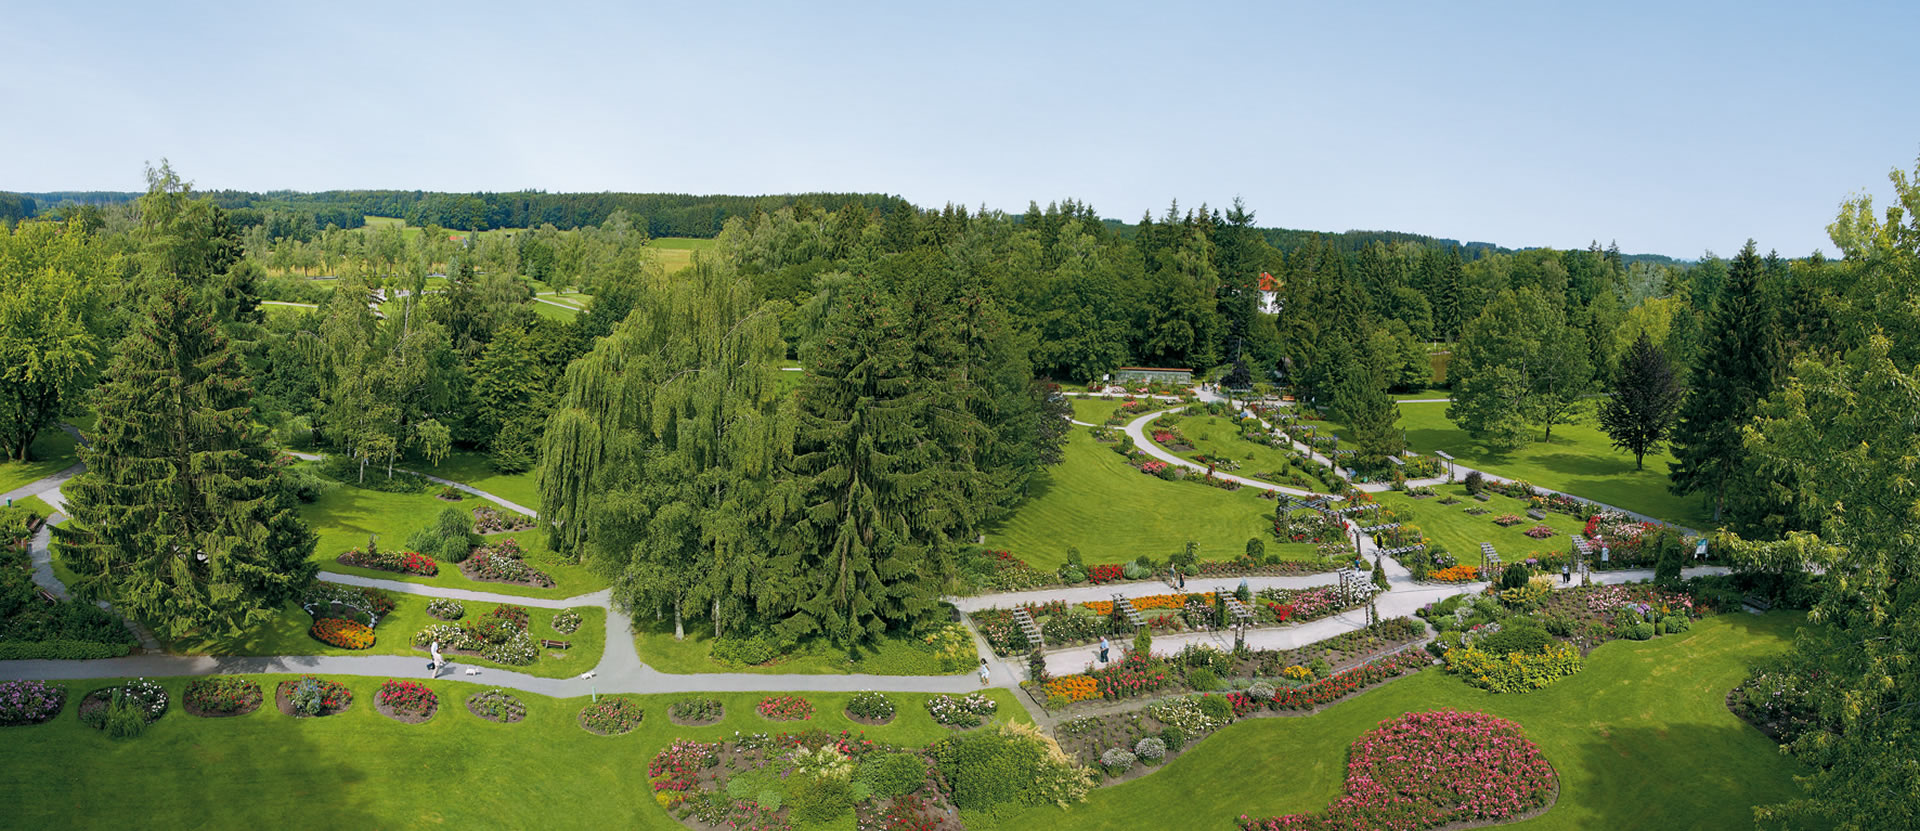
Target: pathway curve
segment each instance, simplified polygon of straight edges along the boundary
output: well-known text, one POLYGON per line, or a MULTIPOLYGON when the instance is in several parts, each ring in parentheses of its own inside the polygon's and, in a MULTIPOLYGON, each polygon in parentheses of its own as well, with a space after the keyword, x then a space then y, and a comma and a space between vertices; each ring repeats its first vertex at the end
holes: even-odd
MULTIPOLYGON (((434 483, 455 488, 463 492, 492 502, 513 511, 532 517, 538 517, 538 511, 511 501, 499 496, 459 482, 420 472, 401 468, 394 468, 396 472, 418 476, 434 483)), ((321 454, 287 450, 288 455, 307 461, 323 461, 326 457, 321 454)))
MULTIPOLYGON (((1144 431, 1144 426, 1173 409, 1152 412, 1138 417, 1125 424, 1126 433, 1133 439, 1135 447, 1150 456, 1167 463, 1203 472, 1208 470, 1207 466, 1182 458, 1162 448, 1151 440, 1144 431)), ((1245 486, 1291 495, 1312 497, 1321 495, 1310 491, 1275 484, 1224 472, 1214 471, 1212 476, 1238 482, 1245 486)))

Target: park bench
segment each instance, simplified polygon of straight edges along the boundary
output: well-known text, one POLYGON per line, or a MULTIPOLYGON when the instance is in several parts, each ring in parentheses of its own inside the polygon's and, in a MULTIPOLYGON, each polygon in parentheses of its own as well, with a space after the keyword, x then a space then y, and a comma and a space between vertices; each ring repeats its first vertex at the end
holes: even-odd
POLYGON ((1743 599, 1744 604, 1758 612, 1766 612, 1771 610, 1772 606, 1771 602, 1764 597, 1757 594, 1748 594, 1743 599))
POLYGON ((570 648, 570 643, 566 641, 562 641, 549 639, 544 639, 541 641, 543 648, 566 649, 570 648))
POLYGON ((1546 518, 1546 513, 1538 509, 1530 509, 1526 512, 1527 516, 1535 520, 1539 520, 1544 521, 1546 518))
POLYGON ((1480 492, 1473 495, 1476 500, 1482 502, 1487 502, 1491 500, 1491 495, 1485 492, 1480 492))

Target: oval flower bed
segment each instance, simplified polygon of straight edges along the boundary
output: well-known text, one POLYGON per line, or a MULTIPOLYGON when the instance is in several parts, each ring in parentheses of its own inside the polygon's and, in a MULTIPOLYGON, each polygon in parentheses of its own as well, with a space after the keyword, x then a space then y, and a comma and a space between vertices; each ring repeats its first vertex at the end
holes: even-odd
POLYGON ((891 722, 896 717, 896 705, 886 696, 878 692, 862 691, 852 696, 845 709, 845 713, 850 720, 863 724, 873 726, 883 725, 891 722))
POLYGON ((669 718, 673 723, 685 726, 703 726, 716 723, 724 718, 724 706, 719 700, 706 698, 689 698, 675 701, 669 708, 669 718))
POLYGON ((432 690, 416 682, 389 679, 379 689, 376 696, 376 709, 385 716, 404 723, 416 724, 430 720, 438 710, 437 694, 432 690))
POLYGON ((93 690, 83 697, 78 708, 81 722, 97 729, 106 729, 116 693, 124 693, 125 701, 139 711, 149 725, 164 715, 168 707, 169 697, 165 689, 157 683, 142 678, 124 685, 93 690))
POLYGON ((1428 582, 1451 583, 1459 583, 1472 582, 1478 579, 1478 567, 1466 565, 1456 565, 1450 567, 1429 572, 1427 578, 1428 582))
POLYGON ((937 723, 953 728, 969 728, 978 726, 997 711, 997 703, 982 693, 972 693, 962 697, 943 695, 932 696, 924 703, 930 715, 937 723))
POLYGON ((437 576, 438 564, 431 557, 415 552, 368 552, 354 549, 337 556, 339 564, 384 571, 424 576, 437 576))
POLYGON ((631 699, 615 696, 608 696, 586 706, 579 713, 578 720, 583 729, 598 735, 615 735, 627 733, 634 729, 643 720, 643 711, 640 705, 631 699))
POLYGON ((0 725, 11 726, 38 724, 50 720, 62 710, 66 697, 65 688, 40 681, 0 681, 0 725))
POLYGON ((1345 795, 1335 801, 1324 814, 1240 819, 1242 831, 1309 831, 1358 828, 1413 830, 1434 828, 1460 822, 1487 823, 1505 821, 1548 805, 1554 794, 1558 776, 1514 722, 1478 713, 1436 711, 1409 714, 1384 721, 1350 747, 1345 795))
POLYGON ((256 682, 236 676, 211 676, 190 681, 183 696, 183 707, 190 714, 201 717, 228 717, 245 715, 257 709, 263 701, 263 692, 256 682))
POLYGON ((474 695, 468 698, 467 705, 469 711, 480 718, 499 723, 514 723, 523 720, 526 714, 525 705, 515 696, 503 689, 493 688, 474 695))
POLYGON ((302 718, 334 715, 349 709, 353 701, 353 693, 343 685, 311 676, 303 676, 299 679, 283 681, 276 687, 276 704, 285 715, 302 718))
POLYGON ((765 697, 757 706, 757 710, 762 717, 776 721, 790 721, 810 719, 815 707, 809 700, 798 696, 785 695, 765 697))
POLYGON ((356 621, 333 618, 321 618, 314 621, 309 631, 312 637, 330 645, 342 648, 358 650, 372 647, 377 639, 371 628, 356 621))

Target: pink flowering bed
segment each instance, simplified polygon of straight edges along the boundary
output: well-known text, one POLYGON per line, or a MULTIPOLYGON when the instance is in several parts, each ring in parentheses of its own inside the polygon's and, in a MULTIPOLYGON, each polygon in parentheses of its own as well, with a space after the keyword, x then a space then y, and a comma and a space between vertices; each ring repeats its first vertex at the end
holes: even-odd
POLYGON ((1240 826, 1243 831, 1332 831, 1336 829, 1386 829, 1390 831, 1413 831, 1458 823, 1492 823, 1506 820, 1547 805, 1556 787, 1556 773, 1514 722, 1482 714, 1442 710, 1409 714, 1382 722, 1379 727, 1359 738, 1350 748, 1346 793, 1321 814, 1295 814, 1259 819, 1242 816, 1240 826))

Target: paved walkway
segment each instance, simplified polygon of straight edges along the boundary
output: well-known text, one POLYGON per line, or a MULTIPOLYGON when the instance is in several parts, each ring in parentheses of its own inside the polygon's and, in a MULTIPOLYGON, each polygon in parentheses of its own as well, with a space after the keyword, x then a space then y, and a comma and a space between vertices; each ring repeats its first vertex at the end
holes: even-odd
MULTIPOLYGON (((1111 600, 1116 593, 1132 598, 1176 592, 1162 579, 1074 587, 949 598, 950 602, 962 611, 970 612, 993 608, 1008 608, 1017 603, 1035 605, 1057 600, 1069 603, 1111 600)), ((1298 589, 1335 584, 1338 578, 1331 572, 1317 574, 1278 576, 1252 576, 1244 578, 1253 592, 1268 588, 1298 589)), ((1194 577, 1188 579, 1185 593, 1236 590, 1243 577, 1194 577)))
MULTIPOLYGON (((1162 461, 1204 473, 1208 470, 1207 466, 1180 457, 1162 448, 1148 437, 1144 429, 1146 425, 1172 409, 1147 413, 1127 423, 1125 429, 1137 448, 1148 455, 1162 461)), ((1275 484, 1224 472, 1215 471, 1212 475, 1218 478, 1239 482, 1244 486, 1292 495, 1309 497, 1322 495, 1314 492, 1275 484)))
MULTIPOLYGON (((401 468, 394 468, 395 472, 418 476, 434 483, 455 488, 463 492, 492 502, 513 511, 532 517, 538 517, 538 511, 465 484, 433 475, 401 468)), ((326 456, 319 454, 288 450, 288 455, 307 461, 323 461, 326 456)))

